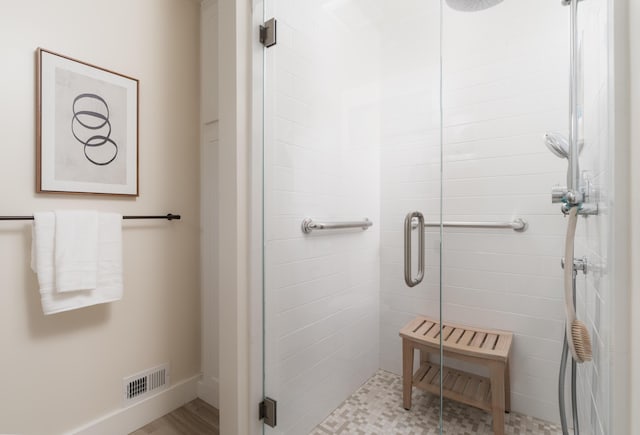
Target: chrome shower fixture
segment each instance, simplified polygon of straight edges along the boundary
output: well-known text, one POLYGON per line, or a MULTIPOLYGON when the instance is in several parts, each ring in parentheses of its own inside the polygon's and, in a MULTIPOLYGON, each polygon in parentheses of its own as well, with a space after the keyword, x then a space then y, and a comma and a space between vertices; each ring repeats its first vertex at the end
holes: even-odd
MULTIPOLYGON (((583 215, 596 215, 600 212, 597 204, 585 204, 591 194, 591 184, 587 174, 582 174, 584 180, 580 180, 579 184, 580 188, 577 192, 571 190, 566 187, 570 184, 571 170, 569 166, 567 174, 567 185, 563 186, 554 186, 551 193, 552 203, 562 203, 561 211, 566 216, 572 207, 578 205, 578 214, 583 215)), ((546 132, 543 137, 544 142, 548 149, 557 157, 570 160, 570 150, 569 141, 562 134, 555 132, 546 132)), ((578 141, 578 155, 584 147, 584 140, 578 141)))
POLYGON ((448 6, 455 10, 460 11, 470 12, 484 10, 496 5, 504 0, 445 0, 448 6))
POLYGON ((567 139, 559 133, 548 132, 544 134, 544 142, 548 149, 555 155, 560 158, 568 158, 569 150, 569 145, 567 139))
MULTIPOLYGON (((568 159, 569 155, 569 145, 568 141, 564 136, 559 133, 552 132, 548 132, 543 135, 544 142, 548 149, 555 155, 560 158, 568 159)), ((578 152, 580 153, 584 145, 584 141, 579 141, 578 146, 578 152)))

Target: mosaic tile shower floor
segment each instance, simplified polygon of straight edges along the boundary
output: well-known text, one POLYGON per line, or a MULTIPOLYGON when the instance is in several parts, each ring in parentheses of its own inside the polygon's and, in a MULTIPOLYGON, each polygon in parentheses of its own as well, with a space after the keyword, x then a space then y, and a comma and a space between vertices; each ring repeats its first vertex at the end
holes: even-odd
MULTIPOLYGON (((439 397, 413 389, 413 405, 411 411, 405 411, 402 407, 402 377, 380 370, 346 400, 310 433, 313 435, 326 435, 330 434, 355 435, 439 435, 438 427, 439 413, 439 397)), ((444 424, 443 433, 447 435, 493 435, 492 426, 492 419, 489 413, 445 399, 443 416, 444 424)), ((513 412, 505 415, 505 435, 554 435, 562 433, 561 428, 557 425, 518 413, 513 412)))

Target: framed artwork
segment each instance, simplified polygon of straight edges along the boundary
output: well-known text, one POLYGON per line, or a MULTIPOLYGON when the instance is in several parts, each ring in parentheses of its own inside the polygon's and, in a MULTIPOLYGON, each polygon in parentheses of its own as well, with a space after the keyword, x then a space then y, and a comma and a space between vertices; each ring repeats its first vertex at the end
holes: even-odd
POLYGON ((124 75, 39 48, 37 52, 37 151, 36 186, 37 192, 82 193, 138 196, 138 80, 124 75))

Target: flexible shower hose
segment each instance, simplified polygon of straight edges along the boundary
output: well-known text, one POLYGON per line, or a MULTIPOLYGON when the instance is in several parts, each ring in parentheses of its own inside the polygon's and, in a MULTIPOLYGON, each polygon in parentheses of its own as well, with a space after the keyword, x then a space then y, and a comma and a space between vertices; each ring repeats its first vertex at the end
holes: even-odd
MULTIPOLYGON (((568 341, 565 328, 561 360, 558 386, 559 404, 560 416, 562 431, 563 435, 569 435, 566 414, 565 393, 564 389, 565 385, 565 381, 566 369, 569 352, 568 341)), ((576 385, 577 365, 576 361, 572 357, 571 370, 571 390, 572 410, 574 430, 574 435, 579 435, 579 424, 577 408, 577 393, 576 385)), ((577 271, 573 269, 573 278, 572 283, 573 299, 574 307, 576 302, 576 281, 577 271)), ((570 265, 565 258, 565 267, 573 267, 573 260, 570 265)))
POLYGON ((578 210, 574 207, 569 214, 569 222, 567 226, 567 235, 565 241, 564 266, 564 290, 566 315, 564 333, 564 339, 562 345, 562 355, 560 359, 560 374, 558 377, 558 403, 560 407, 560 423, 562 426, 562 435, 569 435, 569 430, 567 426, 567 418, 564 397, 565 378, 567 370, 567 360, 571 352, 571 411, 573 415, 573 435, 580 435, 580 428, 578 422, 578 404, 576 390, 576 376, 578 369, 576 361, 576 355, 575 344, 571 335, 571 324, 575 318, 576 294, 576 278, 578 273, 573 266, 573 256, 578 210), (570 296, 572 300, 572 304, 568 300, 570 296), (571 296, 568 295, 571 290, 571 296))

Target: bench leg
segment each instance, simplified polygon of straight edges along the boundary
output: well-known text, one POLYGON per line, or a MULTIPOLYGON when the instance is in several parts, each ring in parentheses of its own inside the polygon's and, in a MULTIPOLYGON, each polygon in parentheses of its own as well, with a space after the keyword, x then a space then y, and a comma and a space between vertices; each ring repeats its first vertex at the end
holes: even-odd
POLYGON ((420 349, 420 363, 421 365, 427 362, 429 362, 429 352, 425 349, 420 349))
POLYGON ((414 352, 414 348, 411 342, 404 338, 402 341, 403 350, 402 354, 403 364, 403 408, 409 411, 411 407, 412 391, 413 366, 414 352))
POLYGON ((505 412, 510 412, 511 410, 510 393, 510 368, 508 358, 505 367, 505 372, 504 376, 505 382, 505 412))
POLYGON ((490 367, 490 375, 491 389, 492 405, 493 425, 494 435, 504 435, 504 423, 505 401, 505 365, 501 363, 492 363, 490 367))

